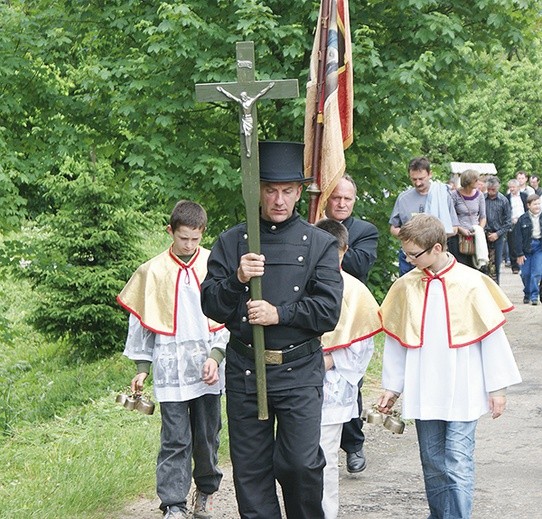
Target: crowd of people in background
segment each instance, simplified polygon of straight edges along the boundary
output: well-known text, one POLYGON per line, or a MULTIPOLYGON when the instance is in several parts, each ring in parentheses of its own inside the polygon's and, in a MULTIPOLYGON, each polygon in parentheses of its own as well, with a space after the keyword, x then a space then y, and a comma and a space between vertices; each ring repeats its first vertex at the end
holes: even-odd
POLYGON ((542 191, 538 175, 528 175, 524 170, 517 171, 514 177, 508 180, 506 193, 501 193, 501 182, 496 175, 482 175, 473 170, 467 170, 459 175, 459 187, 455 175, 450 176, 448 186, 458 217, 464 222, 467 217, 467 229, 461 225, 456 236, 448 240, 448 248, 459 262, 475 267, 474 256, 464 256, 457 248, 457 236, 467 233, 470 222, 476 223, 483 228, 488 249, 488 263, 479 269, 499 284, 501 268, 503 264, 515 274, 520 274, 524 288, 524 303, 536 306, 541 302, 542 274, 542 258, 540 224, 541 219, 540 200, 542 191), (468 181, 470 185, 467 193, 465 185, 468 181), (478 197, 481 203, 473 203, 478 197))

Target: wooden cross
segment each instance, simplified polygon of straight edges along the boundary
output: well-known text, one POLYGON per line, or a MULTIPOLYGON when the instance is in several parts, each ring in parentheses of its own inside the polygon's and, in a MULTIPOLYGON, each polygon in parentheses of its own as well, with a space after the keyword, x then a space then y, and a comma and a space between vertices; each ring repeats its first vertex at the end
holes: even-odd
MULTIPOLYGON (((269 80, 255 81, 254 52, 254 42, 237 42, 236 49, 237 82, 196 84, 196 101, 201 102, 216 102, 233 101, 239 103, 242 189, 246 212, 249 251, 260 255, 259 203, 260 197, 257 113, 256 102, 261 99, 277 99, 298 97, 299 93, 297 80, 269 80)), ((253 325, 253 339, 254 343, 258 406, 258 419, 263 420, 268 419, 265 363, 264 354, 264 331, 262 325, 253 325)), ((251 300, 262 300, 261 277, 255 277, 250 280, 251 300)))

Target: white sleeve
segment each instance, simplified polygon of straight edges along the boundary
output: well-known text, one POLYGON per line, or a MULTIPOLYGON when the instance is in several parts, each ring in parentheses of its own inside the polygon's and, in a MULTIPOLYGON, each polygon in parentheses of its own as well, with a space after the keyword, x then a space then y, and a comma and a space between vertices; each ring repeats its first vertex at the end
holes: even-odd
POLYGON ((488 392, 499 390, 521 382, 521 377, 508 340, 502 326, 481 341, 481 350, 485 385, 488 392))
POLYGON ((338 349, 331 352, 333 358, 334 366, 340 376, 344 378, 352 385, 356 386, 365 373, 372 356, 374 349, 373 337, 367 339, 355 342, 347 348, 338 349))
POLYGON ((382 385, 384 389, 399 393, 403 393, 404 383, 407 348, 404 347, 395 339, 386 334, 384 346, 382 377, 382 385))
POLYGON ((220 349, 224 355, 225 353, 225 349, 227 344, 229 340, 230 334, 229 330, 225 326, 219 330, 215 332, 211 333, 210 344, 210 349, 216 348, 220 349))
POLYGON ((129 315, 129 328, 124 351, 123 354, 130 359, 136 361, 142 360, 152 362, 153 358, 153 353, 155 341, 155 334, 142 326, 138 318, 131 314, 129 315))

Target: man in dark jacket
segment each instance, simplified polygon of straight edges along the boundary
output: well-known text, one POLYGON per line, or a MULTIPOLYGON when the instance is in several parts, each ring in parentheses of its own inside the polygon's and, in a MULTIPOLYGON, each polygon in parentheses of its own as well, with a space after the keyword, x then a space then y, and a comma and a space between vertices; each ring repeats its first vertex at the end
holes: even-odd
MULTIPOLYGON (((345 174, 339 181, 327 201, 325 212, 326 216, 343 224, 348 229, 348 247, 342 262, 342 269, 366 284, 368 272, 376 260, 377 254, 378 230, 372 223, 352 217, 354 205, 357 197, 357 186, 350 175, 345 174)), ((357 473, 366 469, 366 458, 363 446, 364 446, 365 436, 362 429, 363 425, 363 420, 359 416, 344 424, 341 439, 341 447, 347 454, 347 471, 351 473, 357 473)), ((358 394, 358 407, 360 415, 363 408, 361 388, 363 384, 363 378, 361 378, 359 385, 360 390, 358 394)))
POLYGON ((486 215, 486 223, 485 232, 488 245, 489 261, 487 272, 498 285, 500 281, 500 269, 502 261, 504 244, 507 234, 511 228, 511 207, 509 201, 503 194, 499 192, 500 182, 497 177, 493 176, 487 179, 487 191, 485 195, 486 215))
POLYGON ((319 445, 324 367, 319 337, 325 332, 334 329, 339 317, 343 288, 336 240, 332 236, 301 219, 294 207, 302 192, 303 172, 303 144, 261 142, 260 147, 260 229, 261 255, 248 252, 246 224, 240 224, 221 234, 210 255, 207 276, 202 286, 202 307, 205 315, 225 324, 232 334, 226 352, 226 386, 230 449, 236 493, 240 516, 246 519, 279 519, 281 515, 275 485, 275 477, 281 485, 287 517, 291 519, 323 519, 322 500, 324 456, 319 445), (252 327, 255 323, 264 326, 265 349, 270 351, 266 367, 269 420, 258 420, 252 327), (249 280, 261 275, 263 300, 253 301, 249 295, 249 280))
POLYGON ((512 270, 514 274, 519 273, 519 266, 517 262, 517 255, 515 250, 514 235, 513 231, 516 223, 520 216, 527 211, 527 200, 528 194, 524 192, 520 191, 520 186, 519 181, 515 179, 511 179, 508 183, 509 193, 506 194, 506 197, 510 203, 511 207, 511 219, 512 225, 508 234, 507 240, 511 265, 512 270))
POLYGON ((325 212, 326 217, 340 222, 347 228, 349 236, 348 249, 343 259, 342 268, 351 275, 366 284, 369 270, 373 265, 377 257, 378 229, 370 222, 352 217, 354 205, 357 198, 357 186, 350 175, 345 174, 340 180, 327 201, 325 212))

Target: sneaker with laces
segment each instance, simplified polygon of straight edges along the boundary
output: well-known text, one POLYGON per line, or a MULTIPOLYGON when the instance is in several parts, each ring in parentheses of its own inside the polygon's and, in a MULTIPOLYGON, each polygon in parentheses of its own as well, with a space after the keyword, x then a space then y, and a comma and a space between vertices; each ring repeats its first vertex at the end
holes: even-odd
POLYGON ((172 506, 170 507, 168 506, 164 514, 164 519, 189 519, 190 517, 189 513, 187 509, 182 509, 176 506, 172 506))
POLYGON ((213 503, 213 495, 203 493, 197 488, 193 497, 193 519, 212 519, 213 503))

